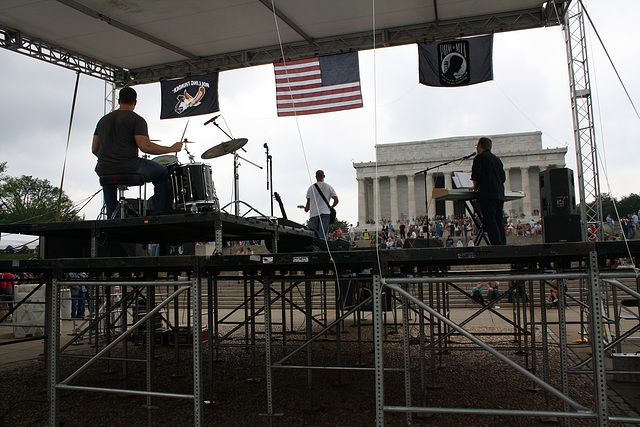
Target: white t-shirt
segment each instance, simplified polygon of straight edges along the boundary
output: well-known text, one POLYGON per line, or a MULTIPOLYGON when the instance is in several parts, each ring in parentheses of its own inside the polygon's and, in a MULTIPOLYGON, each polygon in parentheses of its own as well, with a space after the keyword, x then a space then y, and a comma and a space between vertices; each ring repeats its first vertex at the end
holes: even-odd
MULTIPOLYGON (((314 184, 309 187, 306 196, 310 201, 310 209, 309 211, 310 217, 318 216, 321 214, 330 214, 330 210, 329 207, 318 193, 314 184)), ((329 204, 332 204, 331 197, 337 197, 337 194, 330 184, 323 182, 315 182, 321 190, 329 204)))

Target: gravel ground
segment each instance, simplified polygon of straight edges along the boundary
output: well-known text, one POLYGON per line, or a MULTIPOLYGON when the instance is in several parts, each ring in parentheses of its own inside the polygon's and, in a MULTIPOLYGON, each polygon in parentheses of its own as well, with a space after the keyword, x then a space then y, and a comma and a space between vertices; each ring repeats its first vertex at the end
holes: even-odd
MULTIPOLYGON (((428 386, 422 400, 420 390, 418 346, 411 346, 413 402, 414 406, 472 407, 546 410, 546 392, 533 389, 532 383, 484 351, 454 351, 436 356, 437 368, 427 372, 428 386)), ((273 377, 274 391, 274 425, 299 426, 356 426, 373 425, 375 421, 374 375, 372 371, 342 371, 328 370, 314 371, 311 377, 302 369, 275 369, 273 377), (306 386, 311 379, 314 385, 311 390, 306 386)), ((241 347, 221 349, 214 364, 212 382, 208 382, 208 370, 204 362, 204 396, 212 402, 204 405, 204 426, 242 426, 269 425, 269 418, 263 415, 267 410, 264 352, 259 347, 256 351, 257 367, 252 364, 251 352, 241 347)), ((151 409, 147 409, 145 397, 90 392, 60 391, 59 410, 61 424, 67 426, 177 426, 193 424, 193 406, 190 400, 154 398, 151 409)), ((4 394, 0 402, 0 425, 15 426, 47 425, 48 415, 46 370, 41 361, 10 368, 1 373, 4 394)), ((172 347, 155 347, 153 390, 181 393, 192 393, 190 350, 183 349, 177 363, 172 347)), ((100 362, 83 373, 73 384, 106 387, 144 389, 146 364, 131 362, 126 382, 121 376, 121 362, 100 362)), ((537 418, 523 418, 453 414, 440 414, 425 418, 414 417, 414 426, 530 426, 548 424, 537 418)), ((342 365, 373 367, 373 347, 370 342, 364 344, 361 353, 356 342, 356 328, 349 327, 343 337, 341 357, 342 365)), ((401 372, 390 372, 385 375, 385 397, 387 405, 402 405, 404 401, 404 380, 401 372)), ((586 376, 571 376, 571 397, 586 406, 592 407, 592 388, 586 376)), ((315 364, 336 366, 336 343, 328 340, 314 344, 312 357, 315 364)), ((402 367, 402 350, 400 342, 386 343, 384 356, 386 367, 402 367)), ((559 388, 559 350, 553 344, 549 348, 552 384, 559 388)), ((79 358, 63 358, 60 362, 62 378, 81 362, 79 358)), ((499 346, 513 346, 512 336, 495 336, 485 340, 499 346)), ((145 345, 130 344, 129 357, 144 359, 145 345)), ((406 415, 387 413, 387 425, 402 426, 406 415)), ((505 353, 520 364, 525 364, 525 356, 510 350, 505 353)), ((291 363, 298 366, 306 363, 307 354, 302 351, 291 363)), ((560 410, 562 406, 558 399, 550 398, 550 409, 560 410)), ((590 421, 572 420, 573 426, 596 425, 590 421)), ((481 327, 472 329, 477 332, 497 332, 496 328, 481 327)), ((464 338, 454 337, 452 347, 463 345, 464 338)), ((370 337, 370 328, 364 327, 363 334, 370 337)), ((388 336, 393 340, 401 340, 400 334, 388 336)), ((275 358, 282 354, 281 348, 273 352, 275 358)), ((539 370, 542 357, 538 357, 539 370)), ((431 361, 428 354, 427 368, 431 361)))

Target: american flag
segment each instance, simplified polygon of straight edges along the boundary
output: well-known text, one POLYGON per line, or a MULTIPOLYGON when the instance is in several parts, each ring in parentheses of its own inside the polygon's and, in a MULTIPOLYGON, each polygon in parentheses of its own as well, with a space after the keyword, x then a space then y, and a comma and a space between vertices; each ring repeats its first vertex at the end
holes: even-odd
POLYGON ((358 57, 357 52, 275 63, 277 110, 278 116, 285 116, 304 115, 337 111, 363 107, 359 76, 358 57))

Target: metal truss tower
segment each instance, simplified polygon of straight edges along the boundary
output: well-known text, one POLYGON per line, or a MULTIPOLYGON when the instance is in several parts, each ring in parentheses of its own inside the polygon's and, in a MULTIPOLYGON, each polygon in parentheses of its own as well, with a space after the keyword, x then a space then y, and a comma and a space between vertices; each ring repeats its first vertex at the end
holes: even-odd
POLYGON ((594 128, 591 89, 588 67, 584 17, 581 0, 574 0, 566 12, 563 27, 567 51, 574 132, 580 204, 580 212, 583 241, 594 238, 601 240, 603 236, 602 226, 602 202, 600 190, 597 153, 594 128), (589 223, 596 223, 598 236, 589 236, 589 223), (587 206, 587 201, 593 202, 587 206))

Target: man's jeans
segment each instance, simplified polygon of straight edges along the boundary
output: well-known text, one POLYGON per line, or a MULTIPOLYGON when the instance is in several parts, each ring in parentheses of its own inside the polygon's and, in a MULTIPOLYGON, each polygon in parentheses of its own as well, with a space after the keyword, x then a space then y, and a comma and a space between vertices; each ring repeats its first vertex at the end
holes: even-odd
POLYGON ((330 214, 322 214, 319 216, 315 216, 310 218, 309 222, 309 226, 312 230, 316 230, 318 234, 319 238, 325 240, 329 229, 330 221, 330 214))
MULTIPOLYGON (((144 176, 145 182, 152 182, 154 186, 154 191, 156 207, 157 212, 167 211, 170 207, 169 198, 169 190, 168 169, 162 164, 146 159, 142 159, 141 166, 133 173, 139 174, 144 176)), ((107 209, 107 217, 110 219, 118 204, 117 195, 117 189, 115 185, 107 185, 102 188, 107 209)))

